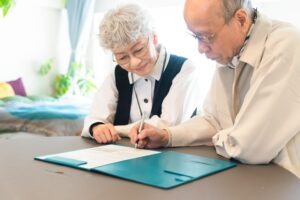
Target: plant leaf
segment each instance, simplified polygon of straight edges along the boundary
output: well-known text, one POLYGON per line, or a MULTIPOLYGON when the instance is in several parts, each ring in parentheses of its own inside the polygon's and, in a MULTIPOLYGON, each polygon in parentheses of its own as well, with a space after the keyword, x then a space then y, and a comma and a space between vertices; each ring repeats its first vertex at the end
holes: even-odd
POLYGON ((39 74, 43 76, 47 75, 49 72, 53 67, 53 60, 52 58, 48 60, 48 61, 41 65, 38 71, 39 74))
POLYGON ((58 96, 62 96, 68 92, 71 87, 72 83, 72 79, 68 76, 61 74, 59 75, 57 75, 55 79, 55 87, 54 85, 55 95, 58 96))
POLYGON ((3 16, 6 16, 8 12, 13 5, 14 4, 14 0, 0 0, 0 9, 2 6, 2 12, 3 16))

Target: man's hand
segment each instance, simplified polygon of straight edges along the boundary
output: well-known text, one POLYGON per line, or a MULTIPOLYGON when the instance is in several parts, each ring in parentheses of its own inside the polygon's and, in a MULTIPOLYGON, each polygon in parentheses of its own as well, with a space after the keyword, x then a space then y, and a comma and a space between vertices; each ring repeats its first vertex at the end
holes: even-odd
POLYGON ((142 131, 138 134, 138 129, 139 125, 137 125, 133 127, 128 135, 132 144, 135 144, 138 139, 138 148, 157 148, 162 147, 167 145, 169 140, 169 135, 167 131, 166 130, 162 130, 160 129, 145 123, 142 131))
POLYGON ((113 125, 109 123, 105 124, 100 124, 94 127, 93 128, 93 136, 98 143, 102 143, 103 144, 115 142, 121 139, 121 138, 117 133, 113 125))

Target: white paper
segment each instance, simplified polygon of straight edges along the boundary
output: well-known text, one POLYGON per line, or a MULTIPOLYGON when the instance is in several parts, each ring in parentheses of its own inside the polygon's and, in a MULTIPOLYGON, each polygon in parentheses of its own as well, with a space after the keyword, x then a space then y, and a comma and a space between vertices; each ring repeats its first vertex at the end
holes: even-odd
POLYGON ((80 165, 80 168, 90 169, 96 167, 125 160, 141 157, 150 155, 160 153, 159 151, 155 151, 142 149, 138 149, 130 147, 123 146, 111 144, 110 145, 106 145, 98 147, 91 148, 74 151, 63 153, 53 155, 49 155, 42 158, 45 158, 54 156, 58 156, 87 162, 88 163, 84 165, 80 165))

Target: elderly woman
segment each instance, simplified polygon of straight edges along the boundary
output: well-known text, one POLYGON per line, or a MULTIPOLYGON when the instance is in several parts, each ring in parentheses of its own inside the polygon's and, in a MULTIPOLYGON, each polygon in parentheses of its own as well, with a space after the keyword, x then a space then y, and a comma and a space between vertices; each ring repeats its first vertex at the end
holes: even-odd
POLYGON ((196 68, 188 59, 170 54, 158 41, 158 37, 154 29, 153 23, 149 14, 144 8, 139 5, 133 4, 125 4, 107 12, 100 25, 100 43, 102 47, 111 51, 113 55, 114 60, 117 64, 114 70, 106 79, 96 94, 89 114, 85 120, 82 136, 94 138, 98 143, 110 143, 121 139, 121 136, 127 136, 133 125, 139 122, 144 114, 147 123, 158 126, 162 124, 167 125, 175 125, 190 118, 195 112, 199 95, 196 68))

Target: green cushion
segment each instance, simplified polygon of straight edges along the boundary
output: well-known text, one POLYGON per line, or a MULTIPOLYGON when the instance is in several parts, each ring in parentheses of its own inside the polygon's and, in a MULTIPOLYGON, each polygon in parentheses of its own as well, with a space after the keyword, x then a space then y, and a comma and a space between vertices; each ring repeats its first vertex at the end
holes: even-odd
POLYGON ((48 101, 52 102, 57 100, 55 97, 42 95, 34 95, 32 96, 28 96, 29 99, 35 102, 41 101, 45 102, 46 101, 50 102, 48 101))
POLYGON ((29 98, 22 96, 21 96, 15 95, 17 96, 12 96, 3 98, 1 99, 4 103, 9 102, 17 102, 28 103, 32 102, 29 98))

